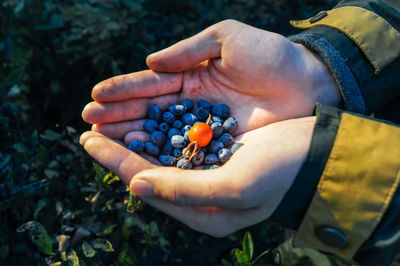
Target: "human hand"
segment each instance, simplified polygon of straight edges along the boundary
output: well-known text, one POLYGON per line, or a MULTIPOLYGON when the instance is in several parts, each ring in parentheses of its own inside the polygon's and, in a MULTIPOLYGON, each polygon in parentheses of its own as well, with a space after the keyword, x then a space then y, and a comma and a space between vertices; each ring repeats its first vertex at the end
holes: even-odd
POLYGON ((274 123, 235 137, 244 145, 235 152, 228 162, 219 168, 211 170, 184 170, 174 167, 158 167, 99 133, 91 131, 84 133, 81 137, 81 143, 89 154, 100 163, 118 175, 126 184, 130 184, 131 191, 142 198, 142 200, 198 231, 217 237, 224 236, 245 227, 258 223, 270 217, 290 187, 306 157, 310 144, 316 117, 306 117, 274 123))
POLYGON ((331 105, 339 105, 340 95, 333 79, 325 66, 320 59, 300 44, 293 43, 281 35, 252 27, 236 21, 228 20, 216 24, 192 37, 151 55, 146 59, 150 70, 114 77, 100 83, 93 88, 92 96, 95 101, 87 105, 82 114, 85 121, 94 125, 92 129, 112 138, 124 140, 128 143, 135 138, 146 138, 141 128, 148 106, 155 103, 164 107, 187 98, 196 99, 202 98, 215 103, 225 103, 231 107, 232 114, 238 121, 237 135, 274 122, 297 117, 311 115, 316 102, 331 105))

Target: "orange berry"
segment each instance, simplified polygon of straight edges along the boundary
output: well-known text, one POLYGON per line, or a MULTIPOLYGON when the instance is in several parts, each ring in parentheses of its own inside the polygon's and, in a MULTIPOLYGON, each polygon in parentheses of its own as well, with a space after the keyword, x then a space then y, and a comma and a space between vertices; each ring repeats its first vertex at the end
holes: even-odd
POLYGON ((189 137, 190 142, 194 142, 203 147, 208 145, 212 138, 213 133, 211 128, 208 124, 204 123, 197 123, 190 129, 188 137, 189 137))

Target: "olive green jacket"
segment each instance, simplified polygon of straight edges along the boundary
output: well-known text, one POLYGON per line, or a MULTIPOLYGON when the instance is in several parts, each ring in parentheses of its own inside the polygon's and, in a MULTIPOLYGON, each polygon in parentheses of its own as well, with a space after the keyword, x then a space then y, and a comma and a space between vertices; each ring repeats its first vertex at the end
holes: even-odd
POLYGON ((312 18, 300 21, 290 21, 293 26, 306 30, 297 35, 291 37, 292 41, 299 42, 318 53, 328 66, 337 82, 344 100, 343 109, 317 105, 316 110, 317 120, 308 156, 293 184, 271 218, 298 231, 293 240, 294 247, 308 247, 367 265, 389 265, 400 250, 400 139, 400 58, 400 0, 347 0, 340 3, 332 10, 322 11, 312 18))

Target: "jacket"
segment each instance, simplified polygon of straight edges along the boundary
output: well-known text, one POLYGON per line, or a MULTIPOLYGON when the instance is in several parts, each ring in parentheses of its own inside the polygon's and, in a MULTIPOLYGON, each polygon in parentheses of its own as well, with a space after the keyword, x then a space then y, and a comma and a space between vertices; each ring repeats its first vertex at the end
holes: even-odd
POLYGON ((344 100, 344 105, 340 108, 317 105, 315 112, 317 117, 310 148, 307 158, 294 182, 273 214, 271 219, 298 231, 293 240, 294 247, 308 247, 366 265, 389 265, 400 250, 400 139, 400 71, 400 0, 347 0, 341 2, 331 10, 321 12, 309 19, 291 22, 292 26, 305 30, 289 38, 294 42, 301 43, 318 54, 327 65, 335 79, 344 100))

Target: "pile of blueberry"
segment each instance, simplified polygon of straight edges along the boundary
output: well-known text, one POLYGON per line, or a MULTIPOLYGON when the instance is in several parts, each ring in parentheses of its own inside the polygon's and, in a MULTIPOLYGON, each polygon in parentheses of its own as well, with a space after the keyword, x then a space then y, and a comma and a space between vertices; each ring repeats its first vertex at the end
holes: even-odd
POLYGON ((150 155, 157 157, 162 164, 168 166, 175 166, 184 169, 190 169, 194 166, 198 166, 202 165, 204 169, 211 169, 216 168, 225 163, 242 144, 233 140, 232 133, 237 129, 237 120, 230 116, 230 109, 228 105, 224 104, 218 104, 214 105, 208 101, 202 100, 197 101, 197 108, 192 100, 187 99, 180 104, 174 104, 168 107, 167 111, 162 111, 158 105, 153 105, 148 109, 147 116, 148 120, 143 124, 143 129, 150 134, 150 141, 144 143, 140 140, 135 140, 130 143, 129 148, 132 152, 139 153, 145 152, 150 155), (207 146, 201 147, 200 151, 189 161, 189 156, 184 152, 189 143, 189 132, 193 135, 192 127, 199 123, 206 123, 207 121, 212 131, 212 137, 207 146))

